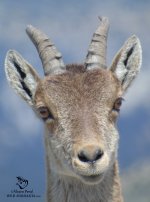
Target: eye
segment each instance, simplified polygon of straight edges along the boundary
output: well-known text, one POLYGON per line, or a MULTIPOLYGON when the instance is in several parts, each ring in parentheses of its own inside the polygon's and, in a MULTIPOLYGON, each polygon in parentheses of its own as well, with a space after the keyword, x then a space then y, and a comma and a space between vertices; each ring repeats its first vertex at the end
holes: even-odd
POLYGON ((117 98, 114 104, 113 109, 114 110, 118 112, 120 111, 120 108, 122 104, 122 101, 125 100, 121 97, 117 98))
POLYGON ((47 107, 43 106, 44 107, 39 107, 38 110, 39 113, 41 118, 45 120, 49 118, 52 119, 54 119, 53 115, 52 115, 47 107))

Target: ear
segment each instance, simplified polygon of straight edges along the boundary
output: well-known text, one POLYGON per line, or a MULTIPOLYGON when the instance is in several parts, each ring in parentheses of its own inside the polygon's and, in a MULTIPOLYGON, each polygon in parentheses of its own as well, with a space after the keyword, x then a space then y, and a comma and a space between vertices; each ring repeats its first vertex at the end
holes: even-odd
POLYGON ((40 79, 37 74, 36 72, 30 64, 22 58, 20 54, 13 50, 9 50, 6 56, 5 63, 5 70, 7 79, 11 87, 14 88, 17 93, 18 94, 31 106, 33 106, 33 99, 37 85, 38 81, 40 81, 40 79))
POLYGON ((128 88, 133 80, 137 75, 140 69, 142 60, 142 51, 139 39, 135 36, 133 35, 127 40, 123 46, 119 51, 115 57, 113 61, 112 65, 110 69, 115 75, 121 83, 122 87, 124 91, 128 88))

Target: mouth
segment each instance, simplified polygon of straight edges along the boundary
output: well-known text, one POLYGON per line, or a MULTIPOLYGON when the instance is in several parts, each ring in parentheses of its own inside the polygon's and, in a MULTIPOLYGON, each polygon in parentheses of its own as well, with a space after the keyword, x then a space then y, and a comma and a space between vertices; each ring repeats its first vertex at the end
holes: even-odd
POLYGON ((84 175, 80 175, 81 180, 85 183, 88 184, 97 184, 101 182, 103 178, 104 175, 103 174, 99 174, 97 175, 92 175, 88 176, 84 175))

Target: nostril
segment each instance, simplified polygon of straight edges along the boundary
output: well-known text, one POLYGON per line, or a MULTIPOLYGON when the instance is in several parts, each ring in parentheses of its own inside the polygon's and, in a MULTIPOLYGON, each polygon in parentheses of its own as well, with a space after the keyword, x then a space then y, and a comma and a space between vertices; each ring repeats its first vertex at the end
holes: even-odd
POLYGON ((103 155, 103 151, 99 149, 94 150, 93 152, 86 150, 81 150, 78 155, 79 160, 82 162, 94 163, 96 161, 100 159, 103 155))
POLYGON ((89 160, 85 151, 81 151, 78 155, 79 160, 83 162, 89 162, 89 160))
POLYGON ((95 161, 99 160, 103 155, 103 151, 99 149, 97 149, 95 153, 95 161))

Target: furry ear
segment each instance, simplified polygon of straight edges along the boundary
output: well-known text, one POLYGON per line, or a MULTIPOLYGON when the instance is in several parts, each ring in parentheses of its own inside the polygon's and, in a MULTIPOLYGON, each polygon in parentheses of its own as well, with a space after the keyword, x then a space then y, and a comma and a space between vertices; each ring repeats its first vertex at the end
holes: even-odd
POLYGON ((139 39, 135 36, 133 35, 127 40, 123 46, 119 51, 115 57, 113 61, 112 65, 110 69, 115 75, 121 83, 122 87, 124 91, 129 87, 132 81, 137 75, 140 69, 142 60, 142 52, 141 45, 139 39))
POLYGON ((18 94, 31 106, 33 106, 33 99, 37 84, 40 79, 37 74, 36 72, 30 64, 22 58, 20 54, 13 50, 9 50, 6 56, 5 63, 5 70, 7 79, 11 87, 14 88, 17 93, 18 94))

